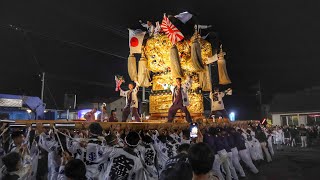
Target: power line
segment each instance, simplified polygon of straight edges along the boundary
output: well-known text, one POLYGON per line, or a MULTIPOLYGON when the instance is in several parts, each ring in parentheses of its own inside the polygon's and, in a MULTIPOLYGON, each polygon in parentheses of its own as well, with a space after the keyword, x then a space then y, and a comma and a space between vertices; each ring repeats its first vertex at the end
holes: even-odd
POLYGON ((109 88, 114 87, 113 84, 109 83, 105 83, 92 81, 82 80, 77 79, 64 76, 59 76, 51 73, 47 75, 47 77, 58 80, 66 81, 70 82, 79 83, 90 85, 100 86, 109 88))
POLYGON ((114 26, 100 24, 100 23, 91 19, 90 17, 85 17, 90 20, 86 21, 92 24, 105 30, 107 30, 122 37, 123 38, 128 39, 128 33, 126 33, 120 29, 118 28, 112 27, 114 26))
POLYGON ((51 36, 47 33, 43 33, 35 32, 31 30, 24 29, 20 27, 12 25, 6 26, 1 25, 0 27, 5 28, 10 28, 17 31, 21 31, 27 33, 32 33, 32 34, 47 38, 48 39, 56 40, 57 41, 67 44, 83 48, 93 51, 98 52, 104 54, 110 55, 121 59, 127 60, 127 58, 116 54, 114 53, 109 52, 99 49, 90 47, 80 43, 67 40, 65 40, 55 37, 52 34, 51 36))
MULTIPOLYGON (((100 21, 93 17, 85 16, 81 14, 70 13, 72 12, 69 10, 65 10, 59 6, 56 8, 60 10, 60 12, 61 12, 69 16, 70 16, 75 19, 80 20, 84 20, 88 23, 92 25, 94 25, 98 27, 99 28, 106 30, 115 34, 125 39, 128 39, 128 32, 121 29, 122 28, 117 28, 110 25, 106 25, 100 22, 100 21)), ((52 7, 54 6, 49 6, 52 7)))
POLYGON ((57 110, 58 108, 55 98, 53 96, 53 94, 52 94, 50 89, 48 85, 46 87, 48 90, 50 96, 53 101, 53 102, 55 106, 57 110))

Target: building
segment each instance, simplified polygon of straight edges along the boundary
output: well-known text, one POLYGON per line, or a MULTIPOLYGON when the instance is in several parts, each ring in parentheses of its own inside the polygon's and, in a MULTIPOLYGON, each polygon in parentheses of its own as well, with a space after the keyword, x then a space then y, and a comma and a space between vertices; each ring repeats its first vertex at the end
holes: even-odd
POLYGON ((44 115, 45 105, 39 97, 26 96, 22 95, 0 94, 0 115, 3 119, 18 120, 26 120, 39 119, 43 119, 44 115))
POLYGON ((302 125, 300 124, 309 125, 320 124, 320 87, 315 87, 310 89, 306 89, 302 91, 294 92, 296 93, 277 94, 273 99, 270 106, 270 113, 272 117, 272 121, 273 125, 302 125))
POLYGON ((106 102, 107 106, 106 106, 109 117, 110 115, 111 110, 115 110, 117 114, 117 118, 120 122, 122 119, 122 112, 124 108, 126 103, 126 99, 123 97, 117 97, 119 98, 115 98, 108 102, 106 102))
POLYGON ((105 98, 93 99, 87 102, 81 103, 78 105, 78 109, 81 110, 86 110, 90 111, 91 109, 96 108, 97 108, 99 112, 103 103, 106 103, 106 105, 108 116, 110 116, 111 109, 116 111, 118 120, 121 121, 122 117, 122 113, 123 109, 124 108, 126 103, 126 99, 123 97, 113 97, 111 98, 105 98))

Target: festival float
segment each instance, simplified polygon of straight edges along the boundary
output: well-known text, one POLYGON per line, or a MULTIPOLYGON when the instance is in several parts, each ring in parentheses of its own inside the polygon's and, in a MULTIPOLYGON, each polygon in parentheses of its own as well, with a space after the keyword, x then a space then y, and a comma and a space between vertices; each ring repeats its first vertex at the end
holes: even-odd
MULTIPOLYGON (((170 87, 174 86, 175 79, 179 77, 184 81, 187 76, 192 77, 192 86, 188 93, 190 104, 188 107, 189 112, 194 120, 204 118, 204 100, 203 93, 212 92, 213 88, 218 86, 231 84, 231 82, 227 72, 222 45, 215 32, 208 31, 207 34, 201 34, 201 30, 207 29, 209 26, 199 25, 192 14, 185 12, 175 16, 164 14, 162 23, 156 22, 155 26, 149 21, 145 24, 140 21, 145 28, 149 31, 145 32, 139 29, 135 30, 129 29, 129 40, 130 54, 128 60, 128 72, 131 80, 139 83, 140 87, 151 88, 151 93, 149 97, 149 106, 150 120, 166 120, 169 109, 172 103, 172 96, 170 87), (138 68, 135 54, 141 54, 141 58, 138 62, 138 68)), ((184 121, 183 114, 178 112, 176 116, 178 121, 184 121)))
MULTIPOLYGON (((166 123, 169 109, 172 104, 172 96, 171 89, 175 84, 175 79, 179 77, 184 81, 187 77, 191 77, 193 82, 191 87, 188 92, 190 105, 187 107, 194 121, 201 120, 205 120, 204 113, 204 94, 210 94, 211 101, 222 105, 224 111, 222 98, 215 95, 213 91, 217 86, 223 89, 229 86, 231 82, 226 69, 225 53, 222 48, 222 44, 216 33, 207 28, 211 26, 201 25, 195 20, 193 15, 187 12, 184 12, 174 16, 165 14, 161 23, 156 22, 155 26, 149 20, 146 24, 140 23, 143 27, 147 28, 147 32, 140 29, 135 30, 129 29, 129 41, 130 53, 128 59, 128 73, 131 80, 138 83, 140 87, 147 88, 151 88, 151 93, 149 97, 149 109, 150 117, 148 121, 144 119, 144 123, 118 122, 99 122, 103 128, 109 128, 112 126, 126 128, 130 126, 152 128, 167 127, 179 127, 188 126, 185 120, 183 113, 177 112, 175 120, 178 124, 166 123), (141 57, 137 63, 137 57, 141 57)), ((54 121, 50 120, 17 120, 14 124, 38 125, 40 123, 47 123, 53 126, 58 124, 54 121)), ((80 129, 87 128, 90 123, 64 120, 60 120, 59 123, 70 125, 80 129)), ((116 76, 116 91, 119 91, 120 86, 124 79, 122 76, 116 76)), ((208 117, 214 120, 206 123, 217 122, 230 122, 227 118, 223 119, 218 117, 208 117)), ((224 94, 231 94, 232 91, 225 91, 224 94)), ((247 121, 243 121, 239 124, 247 124, 247 121)))

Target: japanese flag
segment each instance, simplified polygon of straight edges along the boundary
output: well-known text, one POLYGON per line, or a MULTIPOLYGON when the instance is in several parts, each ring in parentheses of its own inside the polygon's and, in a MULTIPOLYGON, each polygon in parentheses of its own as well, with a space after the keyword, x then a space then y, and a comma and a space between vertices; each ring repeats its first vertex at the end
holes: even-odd
POLYGON ((129 31, 129 40, 130 54, 137 53, 141 53, 141 48, 145 34, 146 34, 146 32, 139 29, 136 30, 128 29, 129 31))

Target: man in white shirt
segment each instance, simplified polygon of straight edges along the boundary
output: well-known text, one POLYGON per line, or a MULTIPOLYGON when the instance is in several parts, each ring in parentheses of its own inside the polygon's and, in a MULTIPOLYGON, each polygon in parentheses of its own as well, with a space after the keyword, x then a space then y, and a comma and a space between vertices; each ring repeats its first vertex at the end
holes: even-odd
POLYGON ((174 118, 176 113, 179 109, 183 112, 185 113, 187 122, 192 122, 191 116, 187 108, 188 104, 189 106, 188 91, 191 87, 192 82, 190 77, 188 77, 186 81, 186 83, 182 84, 182 82, 181 78, 176 78, 176 86, 172 87, 171 89, 172 95, 172 99, 173 103, 169 110, 168 115, 168 122, 172 122, 174 118))
POLYGON ((140 24, 148 30, 149 36, 150 37, 154 35, 155 27, 152 23, 153 22, 147 21, 147 23, 144 23, 140 20, 139 19, 140 24))
POLYGON ((108 116, 106 106, 103 106, 101 109, 102 111, 98 116, 97 120, 103 122, 108 122, 108 116))
POLYGON ((126 97, 126 103, 125 107, 123 111, 122 120, 122 122, 126 122, 130 112, 137 122, 139 122, 141 121, 140 117, 138 113, 138 99, 137 94, 139 90, 139 86, 138 82, 136 82, 136 86, 135 88, 133 83, 129 83, 128 88, 130 89, 126 91, 125 91, 120 88, 120 96, 126 97))
POLYGON ((219 88, 215 87, 217 88, 214 88, 214 92, 210 92, 211 106, 211 113, 210 117, 214 115, 216 117, 228 118, 228 115, 226 110, 225 109, 223 101, 223 97, 226 95, 229 95, 229 92, 231 92, 231 89, 226 90, 228 91, 223 92, 219 92, 219 88))

